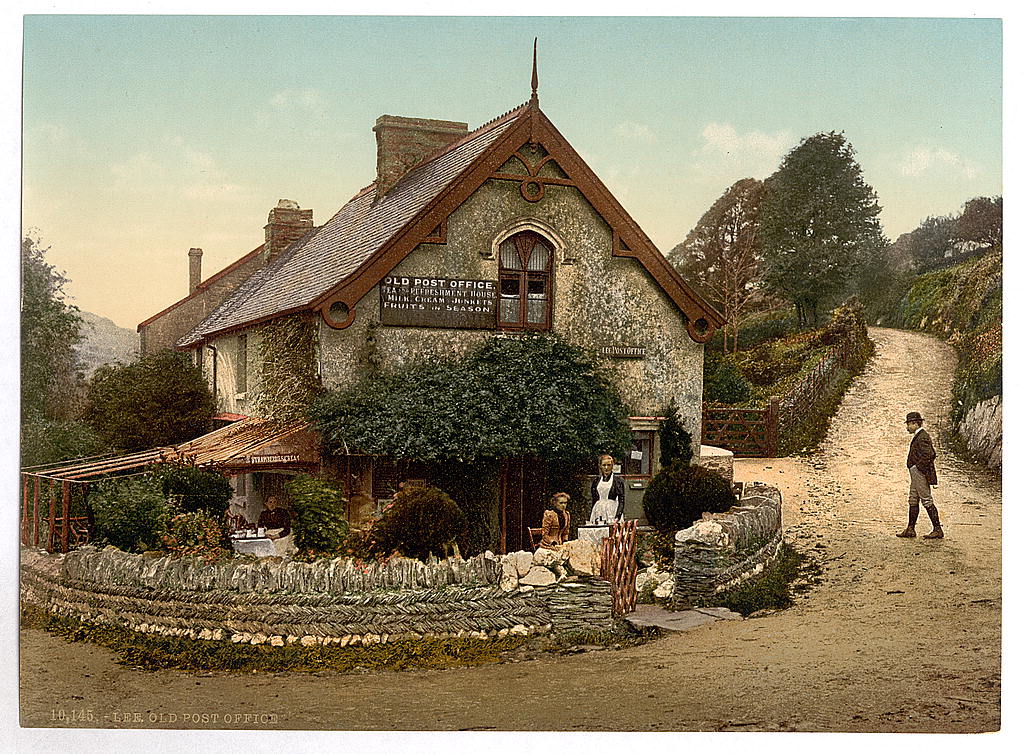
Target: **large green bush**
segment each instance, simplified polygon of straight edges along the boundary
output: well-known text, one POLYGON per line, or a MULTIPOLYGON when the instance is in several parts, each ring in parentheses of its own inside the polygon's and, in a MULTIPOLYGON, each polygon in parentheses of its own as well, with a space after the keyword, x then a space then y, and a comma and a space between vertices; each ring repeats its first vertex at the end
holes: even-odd
POLYGON ((705 512, 714 513, 725 512, 737 502, 728 482, 719 474, 698 466, 685 466, 677 464, 663 469, 652 479, 644 495, 643 504, 646 518, 651 525, 661 531, 672 531, 689 527, 705 512))
POLYGON ((803 366, 804 362, 799 353, 781 348, 774 348, 771 343, 764 343, 750 352, 741 355, 740 366, 744 377, 752 384, 758 386, 765 386, 776 382, 799 371, 803 366))
POLYGON ((223 548, 225 533, 219 519, 202 510, 174 514, 168 523, 167 533, 162 536, 163 547, 170 553, 182 556, 199 556, 211 562, 223 557, 227 551, 223 548))
POLYGON ((346 500, 340 487, 331 481, 300 474, 286 486, 294 514, 292 525, 295 546, 301 552, 312 553, 335 554, 342 550, 348 531, 348 524, 345 517, 346 500))
POLYGON ((94 515, 97 538, 126 551, 142 551, 154 548, 167 528, 168 508, 159 480, 147 475, 133 477, 102 480, 88 499, 94 515))
POLYGON ((233 493, 230 483, 221 474, 194 467, 164 466, 156 474, 161 483, 164 495, 173 501, 182 512, 206 511, 219 521, 224 516, 233 493))
POLYGON ((371 532, 377 547, 384 552, 396 551, 408 557, 424 559, 430 555, 445 556, 445 545, 456 540, 466 529, 466 516, 448 494, 434 487, 420 487, 402 491, 384 510, 381 520, 374 525, 371 532))

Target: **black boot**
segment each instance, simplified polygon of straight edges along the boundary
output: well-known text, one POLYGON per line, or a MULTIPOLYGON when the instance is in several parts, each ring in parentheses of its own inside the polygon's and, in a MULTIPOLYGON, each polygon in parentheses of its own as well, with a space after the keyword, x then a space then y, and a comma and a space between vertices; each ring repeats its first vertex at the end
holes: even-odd
POLYGON ((897 534, 896 536, 902 538, 912 538, 916 537, 915 525, 918 518, 920 507, 918 504, 909 504, 908 523, 908 527, 902 532, 897 534))
POLYGON ((934 505, 926 506, 926 510, 932 523, 933 529, 929 534, 924 535, 924 539, 940 539, 945 537, 941 526, 937 509, 934 505))

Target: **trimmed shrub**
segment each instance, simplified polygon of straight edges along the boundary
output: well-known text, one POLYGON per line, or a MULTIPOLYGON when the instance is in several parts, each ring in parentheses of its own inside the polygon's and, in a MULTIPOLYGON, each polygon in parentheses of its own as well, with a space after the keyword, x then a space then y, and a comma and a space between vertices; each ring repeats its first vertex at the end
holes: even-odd
POLYGON ((300 552, 317 553, 328 555, 338 554, 342 550, 349 531, 345 515, 347 502, 341 489, 334 482, 301 474, 287 484, 286 491, 291 500, 294 515, 292 525, 295 546, 300 552))
POLYGON ((678 405, 673 397, 664 411, 666 419, 661 428, 659 434, 661 453, 659 461, 660 465, 664 467, 674 463, 689 464, 693 456, 692 437, 680 421, 678 405))
POLYGON ((499 466, 496 461, 482 459, 471 463, 452 462, 435 465, 429 477, 434 484, 452 498, 466 517, 465 530, 457 539, 461 554, 467 557, 489 550, 497 550, 500 524, 498 518, 500 507, 500 477, 499 466))
POLYGON ((381 520, 371 529, 371 535, 376 542, 375 547, 386 553, 397 551, 406 556, 423 559, 432 554, 444 557, 444 546, 453 541, 463 533, 466 527, 466 516, 450 496, 435 487, 423 487, 404 490, 385 508, 381 520))
POLYGON ((153 477, 148 476, 109 479, 101 481, 89 499, 94 515, 97 538, 126 551, 142 551, 155 548, 166 529, 168 507, 159 481, 153 477))
POLYGON ((174 501, 178 508, 183 512, 205 511, 218 521, 223 518, 233 493, 230 483, 220 474, 194 467, 165 466, 158 470, 156 476, 160 481, 165 497, 174 501))
POLYGON ((705 357, 704 372, 704 401, 708 403, 717 403, 729 405, 743 403, 749 400, 751 395, 751 386, 732 357, 722 357, 717 355, 713 357, 709 354, 705 357))
POLYGON ((162 538, 163 547, 170 553, 181 556, 200 556, 211 563, 225 555, 226 551, 221 545, 226 534, 218 519, 202 509, 178 514, 172 517, 168 525, 168 531, 162 538))
POLYGON ((676 464, 663 469, 652 479, 644 495, 643 504, 646 518, 651 525, 661 531, 675 531, 689 527, 706 512, 717 513, 728 511, 737 502, 729 484, 720 474, 698 466, 684 466, 676 464))

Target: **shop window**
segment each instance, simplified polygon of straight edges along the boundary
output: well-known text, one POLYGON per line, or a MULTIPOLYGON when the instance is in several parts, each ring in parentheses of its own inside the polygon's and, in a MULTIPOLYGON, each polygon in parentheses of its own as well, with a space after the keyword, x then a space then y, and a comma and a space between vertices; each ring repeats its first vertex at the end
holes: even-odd
POLYGON ((499 326, 504 329, 520 329, 545 330, 551 328, 551 310, 552 288, 551 273, 553 249, 548 241, 534 231, 524 231, 515 234, 504 240, 499 246, 500 303, 499 326))
POLYGON ((633 445, 631 451, 627 453, 622 465, 622 475, 627 476, 634 476, 651 477, 652 459, 654 448, 654 431, 633 431, 633 445))

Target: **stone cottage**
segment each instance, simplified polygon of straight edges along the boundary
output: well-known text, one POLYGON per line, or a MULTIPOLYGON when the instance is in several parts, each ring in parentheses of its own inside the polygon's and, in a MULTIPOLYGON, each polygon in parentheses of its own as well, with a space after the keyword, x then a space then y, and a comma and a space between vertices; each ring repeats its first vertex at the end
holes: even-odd
MULTIPOLYGON (((401 366, 440 355, 460 355, 497 333, 552 332, 573 344, 593 349, 630 410, 636 448, 622 463, 628 489, 627 516, 638 517, 643 488, 657 468, 659 412, 673 398, 696 446, 700 439, 703 344, 725 320, 686 283, 541 110, 535 88, 529 101, 470 132, 466 123, 382 115, 373 127, 377 145, 377 177, 320 227, 314 227, 311 212, 285 200, 271 211, 264 244, 204 283, 195 278, 191 295, 139 326, 146 352, 177 336, 176 347, 193 353, 213 384, 220 411, 241 416, 259 415, 265 356, 260 341, 274 324, 290 320, 307 323, 315 341, 310 352, 316 377, 327 387, 346 386, 376 368, 401 366)), ((353 493, 373 500, 387 495, 396 475, 386 459, 348 461, 345 475, 353 493)), ((520 489, 517 501, 502 501, 522 518, 527 492, 520 489)), ((521 546, 520 535, 502 532, 508 550, 521 546)), ((285 460, 276 471, 289 470, 285 460)))

